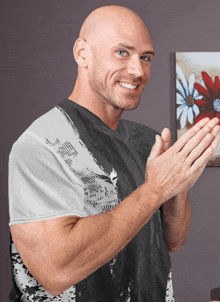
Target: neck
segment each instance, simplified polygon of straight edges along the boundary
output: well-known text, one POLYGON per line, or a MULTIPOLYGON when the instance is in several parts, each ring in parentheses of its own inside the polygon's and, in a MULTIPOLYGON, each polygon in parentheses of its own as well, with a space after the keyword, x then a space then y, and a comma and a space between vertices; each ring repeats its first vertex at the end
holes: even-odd
POLYGON ((103 100, 102 100, 92 92, 91 91, 90 87, 85 86, 85 80, 82 85, 78 78, 77 78, 74 89, 69 97, 69 99, 80 105, 84 107, 100 118, 103 122, 113 130, 116 130, 119 121, 123 112, 123 110, 119 108, 116 108, 109 104, 103 100))

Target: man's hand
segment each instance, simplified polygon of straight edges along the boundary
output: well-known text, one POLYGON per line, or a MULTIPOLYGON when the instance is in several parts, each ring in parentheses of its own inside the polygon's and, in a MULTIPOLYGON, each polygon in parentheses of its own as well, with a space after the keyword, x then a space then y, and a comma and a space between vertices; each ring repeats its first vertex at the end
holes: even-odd
POLYGON ((158 138, 158 139, 154 145, 152 149, 152 151, 149 158, 154 158, 160 155, 169 149, 171 140, 171 134, 169 129, 168 128, 164 128, 162 132, 161 131, 161 136, 157 136, 158 138))
MULTIPOLYGON (((177 250, 181 247, 185 240, 188 231, 190 226, 191 216, 191 211, 189 203, 188 193, 188 189, 184 190, 184 191, 163 203, 162 208, 163 217, 165 228, 164 236, 165 242, 169 251, 173 252, 177 250)), ((158 156, 169 149, 171 140, 171 134, 169 129, 165 128, 161 134, 161 140, 162 142, 160 150, 158 147, 158 156)), ((156 156, 156 153, 153 154, 156 156)))
POLYGON ((156 137, 156 141, 153 147, 147 162, 146 171, 146 181, 153 191, 157 193, 162 199, 162 203, 174 196, 178 195, 179 193, 192 187, 195 183, 203 171, 208 161, 213 155, 214 151, 218 144, 219 140, 217 134, 220 129, 218 125, 219 119, 215 118, 211 120, 205 118, 198 123, 178 139, 178 140, 173 146, 169 148, 170 138, 170 133, 169 129, 164 129, 161 136, 157 135, 156 137))

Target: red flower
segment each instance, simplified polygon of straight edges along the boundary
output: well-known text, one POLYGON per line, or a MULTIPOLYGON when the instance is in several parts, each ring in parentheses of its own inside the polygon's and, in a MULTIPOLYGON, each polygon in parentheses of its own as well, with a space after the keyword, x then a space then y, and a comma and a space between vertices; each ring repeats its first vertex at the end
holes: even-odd
MULTIPOLYGON (((199 99, 195 100, 195 103, 200 106, 202 110, 200 114, 196 117, 194 122, 195 124, 205 117, 209 117, 211 119, 217 116, 220 120, 220 81, 218 76, 215 77, 215 81, 213 82, 211 77, 204 71, 201 74, 206 87, 205 89, 202 85, 198 84, 200 83, 195 83, 194 86, 203 97, 203 99, 199 99)), ((220 126, 220 121, 219 124, 220 126)))

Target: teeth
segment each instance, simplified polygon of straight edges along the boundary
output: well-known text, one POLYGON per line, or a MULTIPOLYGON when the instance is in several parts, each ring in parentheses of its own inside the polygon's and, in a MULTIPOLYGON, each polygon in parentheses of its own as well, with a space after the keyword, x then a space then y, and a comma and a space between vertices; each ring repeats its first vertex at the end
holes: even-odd
POLYGON ((119 82, 120 85, 127 88, 132 89, 134 89, 138 87, 127 83, 119 82))

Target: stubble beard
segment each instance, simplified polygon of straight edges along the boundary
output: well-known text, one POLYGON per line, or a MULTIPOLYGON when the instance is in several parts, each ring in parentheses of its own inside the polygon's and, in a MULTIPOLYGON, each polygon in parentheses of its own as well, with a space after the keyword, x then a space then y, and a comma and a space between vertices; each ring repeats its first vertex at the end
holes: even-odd
MULTIPOLYGON (((127 92, 127 97, 125 92, 123 97, 117 96, 119 95, 114 94, 113 88, 112 87, 112 91, 108 91, 105 86, 101 81, 95 81, 94 80, 93 85, 91 85, 92 89, 100 100, 101 101, 110 105, 116 109, 129 110, 133 110, 137 108, 140 102, 141 92, 139 96, 135 95, 132 96, 129 92, 127 92)), ((120 84, 117 83, 113 84, 115 85, 115 86, 120 84)))
MULTIPOLYGON (((121 87, 117 87, 119 84, 120 78, 115 79, 113 84, 109 87, 106 82, 104 77, 100 77, 100 74, 102 74, 101 70, 94 68, 92 73, 90 75, 90 81, 89 79, 91 90, 92 88, 93 93, 102 103, 106 103, 110 105, 116 109, 129 110, 133 110, 137 108, 140 102, 140 98, 143 91, 146 85, 144 85, 144 87, 139 95, 132 95, 131 93, 127 92, 121 92, 118 96, 117 90, 119 89, 120 92, 121 87), (122 96, 119 95, 122 93, 122 96)), ((97 62, 96 67, 98 64, 97 62)))

